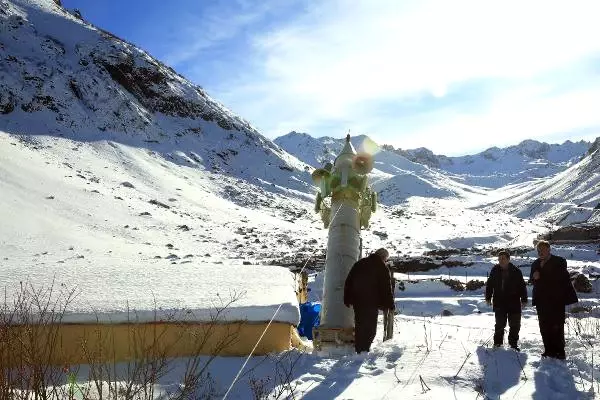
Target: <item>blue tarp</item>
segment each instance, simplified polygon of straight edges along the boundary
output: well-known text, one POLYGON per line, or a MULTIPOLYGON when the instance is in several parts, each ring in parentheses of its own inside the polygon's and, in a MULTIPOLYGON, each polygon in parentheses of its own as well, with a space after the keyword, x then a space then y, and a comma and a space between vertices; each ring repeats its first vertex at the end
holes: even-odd
POLYGON ((319 326, 320 318, 321 304, 319 303, 308 302, 306 303, 300 304, 300 324, 298 325, 298 329, 299 335, 307 338, 311 340, 313 339, 312 328, 319 326))

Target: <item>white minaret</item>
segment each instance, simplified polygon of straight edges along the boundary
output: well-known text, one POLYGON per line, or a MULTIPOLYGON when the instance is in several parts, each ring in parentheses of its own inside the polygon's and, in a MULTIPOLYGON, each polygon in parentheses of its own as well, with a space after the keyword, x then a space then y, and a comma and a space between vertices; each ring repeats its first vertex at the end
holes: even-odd
POLYGON ((325 227, 329 228, 325 270, 324 287, 320 326, 315 331, 315 346, 317 350, 333 353, 348 353, 354 350, 354 317, 352 308, 347 308, 343 302, 344 286, 345 280, 352 266, 360 258, 360 227, 367 227, 371 212, 375 210, 376 196, 367 185, 367 174, 372 168, 372 156, 365 154, 357 155, 348 135, 343 149, 336 159, 331 170, 326 168, 313 171, 313 180, 319 185, 321 190, 317 197, 316 211, 320 211, 325 227), (331 196, 329 206, 323 200, 331 196))

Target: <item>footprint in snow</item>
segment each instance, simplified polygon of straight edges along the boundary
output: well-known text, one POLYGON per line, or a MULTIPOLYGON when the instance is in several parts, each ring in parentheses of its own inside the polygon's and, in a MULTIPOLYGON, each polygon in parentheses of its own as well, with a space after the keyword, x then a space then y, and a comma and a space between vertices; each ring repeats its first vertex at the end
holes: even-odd
POLYGON ((297 380, 304 383, 307 382, 313 382, 311 381, 317 382, 321 382, 326 379, 325 378, 325 377, 318 375, 309 375, 298 378, 300 379, 297 380))
MULTIPOLYGON (((372 364, 363 364, 362 367, 363 368, 370 371, 376 371, 380 369, 376 366, 377 365, 372 364)), ((383 372, 382 370, 381 372, 383 372)))
POLYGON ((377 368, 373 370, 370 375, 374 376, 378 376, 384 373, 383 369, 377 368))
POLYGON ((400 349, 398 348, 399 349, 395 349, 395 351, 386 355, 386 361, 390 363, 395 363, 401 356, 400 349))

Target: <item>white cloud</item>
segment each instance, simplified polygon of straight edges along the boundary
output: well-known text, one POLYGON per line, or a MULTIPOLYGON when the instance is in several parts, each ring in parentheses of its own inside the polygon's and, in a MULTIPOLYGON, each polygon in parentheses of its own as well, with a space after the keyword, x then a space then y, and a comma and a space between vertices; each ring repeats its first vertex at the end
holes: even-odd
POLYGON ((264 51, 266 58, 265 68, 270 78, 287 84, 290 89, 299 93, 322 94, 327 89, 327 93, 335 98, 355 100, 384 95, 393 96, 429 89, 437 89, 454 82, 481 77, 522 77, 547 69, 600 49, 598 15, 600 15, 600 3, 590 3, 592 8, 577 7, 578 3, 558 7, 536 2, 497 2, 495 8, 488 2, 475 1, 463 2, 418 2, 419 8, 406 8, 399 1, 347 2, 348 7, 334 6, 317 10, 306 16, 298 24, 264 36, 258 42, 260 50, 264 51))
MULTIPOLYGON (((368 129, 374 137, 389 143, 402 124, 394 115, 365 115, 364 109, 372 109, 374 104, 398 104, 426 93, 443 99, 455 84, 479 80, 507 80, 521 83, 523 87, 512 86, 492 93, 491 107, 461 113, 452 111, 452 105, 442 111, 429 113, 431 119, 413 128, 425 139, 423 145, 443 142, 451 131, 455 137, 478 135, 476 141, 485 146, 487 135, 518 140, 573 129, 591 123, 600 123, 587 100, 599 105, 600 83, 597 77, 593 87, 586 91, 564 88, 558 93, 549 93, 553 82, 542 82, 543 92, 539 86, 540 76, 554 70, 570 74, 569 65, 600 51, 600 25, 597 21, 600 5, 597 1, 560 2, 522 1, 485 2, 479 1, 422 1, 414 2, 391 0, 339 0, 316 5, 290 23, 255 36, 253 66, 238 79, 232 79, 217 96, 272 137, 292 130, 304 130, 313 134, 341 135, 347 129, 368 129), (333 124, 339 122, 338 132, 320 132, 320 126, 333 124)), ((455 139, 447 142, 448 150, 458 150, 455 139)), ((405 137, 406 141, 415 142, 415 138, 405 137)), ((406 147, 399 139, 396 144, 406 147)))
POLYGON ((270 10, 267 2, 254 5, 250 4, 245 0, 231 0, 223 3, 218 2, 200 10, 188 11, 182 10, 180 17, 180 30, 177 35, 178 43, 172 43, 171 50, 165 55, 165 62, 171 65, 176 66, 181 63, 198 58, 202 59, 204 50, 220 45, 224 41, 235 38, 248 26, 258 22, 270 10))
POLYGON ((522 92, 516 92, 514 96, 508 95, 497 100, 488 112, 476 115, 454 114, 431 124, 415 129, 414 134, 396 142, 395 145, 405 148, 425 146, 439 153, 450 155, 468 153, 494 145, 499 146, 514 144, 527 138, 543 140, 562 132, 561 140, 569 138, 568 132, 585 130, 590 127, 597 127, 597 136, 600 136, 600 114, 597 106, 600 102, 600 91, 598 87, 594 90, 584 90, 574 91, 560 96, 541 98, 534 95, 527 96, 522 92))

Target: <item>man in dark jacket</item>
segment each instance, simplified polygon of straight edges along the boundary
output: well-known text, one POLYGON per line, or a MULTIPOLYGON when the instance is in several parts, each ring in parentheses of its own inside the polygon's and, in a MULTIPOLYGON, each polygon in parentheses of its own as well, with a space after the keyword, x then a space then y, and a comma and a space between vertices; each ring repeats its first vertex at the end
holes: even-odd
POLYGON ((522 273, 519 269, 510 262, 510 255, 507 251, 503 250, 498 253, 498 264, 493 267, 487 280, 485 298, 488 305, 493 301, 493 309, 495 313, 495 323, 494 346, 499 347, 503 344, 504 331, 508 319, 509 329, 508 342, 511 348, 519 351, 518 344, 521 316, 521 310, 527 303, 528 296, 522 273))
POLYGON ((565 360, 565 339, 564 335, 565 313, 565 306, 578 302, 576 293, 571 283, 565 259, 551 254, 550 244, 546 241, 538 241, 537 246, 538 258, 532 263, 530 279, 533 283, 532 304, 536 306, 540 331, 545 349, 542 357, 550 357, 565 360))
POLYGON ((385 263, 389 256, 388 250, 382 248, 367 257, 356 262, 351 269, 345 281, 344 292, 344 304, 348 307, 353 306, 355 325, 355 348, 357 353, 364 351, 368 352, 376 334, 377 327, 378 309, 387 310, 395 308, 391 281, 391 274, 385 263))

